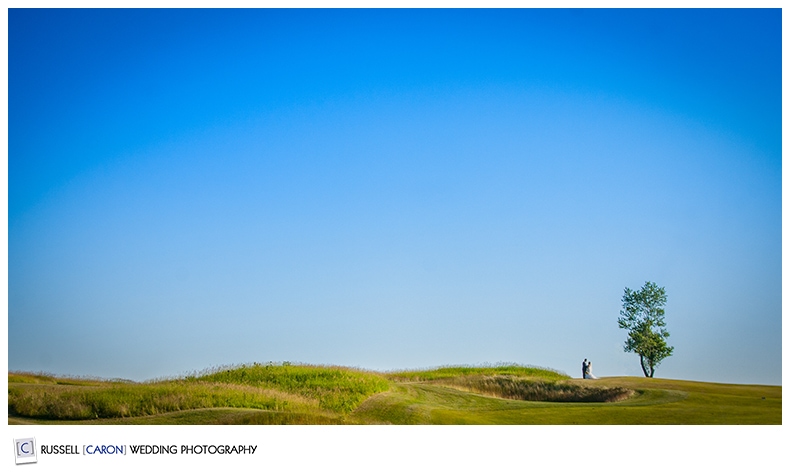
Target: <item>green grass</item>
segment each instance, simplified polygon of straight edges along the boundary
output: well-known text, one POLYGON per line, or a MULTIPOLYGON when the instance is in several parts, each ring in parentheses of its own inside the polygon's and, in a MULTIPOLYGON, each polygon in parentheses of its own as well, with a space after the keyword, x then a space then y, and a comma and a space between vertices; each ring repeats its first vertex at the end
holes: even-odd
POLYGON ((371 395, 388 389, 391 383, 381 375, 347 368, 316 366, 266 365, 254 364, 215 369, 177 379, 141 383, 80 379, 60 379, 53 376, 15 373, 9 374, 9 415, 46 420, 81 420, 138 417, 209 408, 248 408, 279 413, 303 414, 311 419, 349 413, 371 395))
POLYGON ((781 387, 767 386, 743 386, 627 377, 586 381, 574 380, 575 385, 617 386, 633 390, 635 395, 626 400, 614 403, 560 403, 507 400, 471 393, 465 393, 451 387, 427 384, 402 385, 395 390, 372 397, 355 412, 368 423, 425 424, 551 424, 568 425, 577 424, 592 425, 615 424, 781 424, 781 387))
POLYGON ((315 400, 321 409, 339 413, 349 413, 360 403, 371 395, 389 389, 389 381, 378 374, 345 368, 321 366, 267 365, 255 364, 250 366, 230 367, 205 374, 187 377, 186 382, 204 382, 232 384, 238 386, 251 386, 271 389, 298 395, 309 400, 315 400))
POLYGON ((439 367, 434 369, 380 373, 340 367, 296 365, 254 364, 213 369, 179 378, 142 383, 57 377, 44 374, 9 373, 9 424, 18 424, 298 424, 642 424, 781 424, 781 386, 741 385, 633 377, 617 377, 583 381, 549 369, 516 365, 439 367))
POLYGON ((550 380, 520 377, 509 375, 467 375, 440 381, 444 386, 505 399, 529 401, 566 402, 612 402, 624 400, 634 395, 634 391, 621 387, 609 387, 571 384, 550 380))
POLYGON ((469 366, 446 366, 421 370, 387 372, 388 377, 396 381, 430 381, 451 379, 463 376, 484 376, 507 375, 530 378, 536 378, 553 381, 571 379, 568 375, 559 372, 551 369, 513 364, 505 364, 501 365, 469 366))

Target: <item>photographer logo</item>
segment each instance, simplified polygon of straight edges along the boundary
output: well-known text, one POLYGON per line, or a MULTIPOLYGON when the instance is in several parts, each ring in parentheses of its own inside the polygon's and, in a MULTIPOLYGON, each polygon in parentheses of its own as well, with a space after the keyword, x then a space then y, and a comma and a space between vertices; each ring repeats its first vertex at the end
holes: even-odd
POLYGON ((15 456, 16 464, 24 464, 37 462, 37 459, 35 445, 35 438, 25 438, 21 439, 15 439, 14 442, 15 456))

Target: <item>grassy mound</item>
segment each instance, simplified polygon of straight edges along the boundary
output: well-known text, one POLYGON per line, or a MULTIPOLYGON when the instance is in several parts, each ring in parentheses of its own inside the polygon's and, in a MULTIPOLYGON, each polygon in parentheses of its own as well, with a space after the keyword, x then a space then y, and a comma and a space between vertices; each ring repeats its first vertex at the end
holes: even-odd
POLYGON ((94 385, 39 384, 27 387, 9 386, 9 413, 22 416, 51 419, 79 420, 83 419, 145 416, 175 411, 217 407, 253 408, 267 410, 307 409, 312 402, 281 391, 213 383, 188 384, 181 382, 162 382, 151 384, 119 383, 98 382, 94 385))
POLYGON ((283 412, 319 414, 322 410, 338 414, 349 413, 368 396, 389 389, 389 381, 380 375, 348 368, 315 366, 263 365, 253 364, 216 369, 174 380, 163 380, 147 383, 59 378, 51 376, 20 373, 9 374, 8 406, 10 415, 44 419, 77 420, 147 416, 179 411, 212 408, 247 408, 283 412))
POLYGON ((386 375, 391 379, 400 382, 409 381, 413 382, 445 380, 468 376, 495 376, 504 375, 538 379, 549 381, 553 381, 571 379, 568 375, 552 369, 514 364, 471 366, 466 365, 454 366, 444 366, 429 369, 391 372, 386 375))
POLYGON ((430 369, 388 373, 389 378, 398 382, 426 382, 495 397, 514 400, 557 402, 611 402, 624 400, 634 394, 634 390, 618 387, 587 386, 561 382, 570 380, 569 375, 547 368, 510 364, 479 366, 446 366, 430 369))
POLYGON ((251 385, 257 387, 274 389, 298 395, 317 402, 320 408, 340 413, 349 413, 360 403, 371 395, 389 389, 389 382, 379 374, 347 368, 330 366, 254 364, 217 369, 205 374, 189 376, 186 381, 221 383, 240 385, 251 385))
POLYGON ((442 385, 453 387, 495 397, 516 400, 552 402, 615 402, 624 400, 633 395, 635 391, 620 387, 585 386, 576 384, 566 384, 553 381, 535 380, 520 378, 509 375, 501 375, 487 376, 469 376, 453 378, 442 383, 442 385))
POLYGON ((182 377, 138 383, 130 381, 59 377, 45 374, 9 373, 8 391, 9 424, 151 424, 155 425, 264 424, 687 424, 781 424, 781 386, 741 385, 633 377, 610 377, 598 380, 577 380, 554 370, 513 364, 492 366, 448 366, 424 370, 378 373, 333 366, 255 364, 216 368, 182 377))

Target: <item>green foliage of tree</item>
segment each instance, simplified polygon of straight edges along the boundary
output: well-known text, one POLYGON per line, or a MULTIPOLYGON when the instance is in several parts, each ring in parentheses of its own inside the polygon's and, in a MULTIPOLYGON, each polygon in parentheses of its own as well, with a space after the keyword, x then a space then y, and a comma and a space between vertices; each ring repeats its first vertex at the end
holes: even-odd
POLYGON ((623 308, 618 319, 619 327, 629 331, 624 347, 624 352, 633 352, 639 355, 642 369, 645 376, 652 378, 656 369, 662 360, 672 355, 674 347, 668 346, 666 340, 669 336, 664 319, 664 307, 667 300, 665 289, 648 280, 639 291, 634 291, 626 287, 622 300, 623 308))

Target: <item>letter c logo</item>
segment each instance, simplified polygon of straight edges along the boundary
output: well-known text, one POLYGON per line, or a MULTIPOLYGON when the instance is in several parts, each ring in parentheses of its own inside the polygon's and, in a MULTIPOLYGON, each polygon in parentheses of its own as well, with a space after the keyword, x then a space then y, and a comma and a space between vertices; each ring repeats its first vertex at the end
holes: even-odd
POLYGON ((29 454, 32 452, 25 448, 29 445, 32 444, 28 441, 29 442, 24 442, 19 445, 20 452, 23 454, 29 454))

